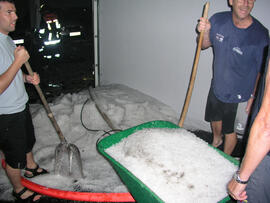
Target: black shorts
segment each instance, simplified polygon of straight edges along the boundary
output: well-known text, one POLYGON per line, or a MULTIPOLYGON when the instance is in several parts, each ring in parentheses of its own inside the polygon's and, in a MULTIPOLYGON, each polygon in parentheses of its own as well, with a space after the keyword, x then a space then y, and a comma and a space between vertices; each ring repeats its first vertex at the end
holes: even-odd
POLYGON ((216 121, 222 121, 222 133, 225 134, 230 134, 234 132, 234 127, 235 121, 238 105, 238 103, 225 103, 217 99, 217 98, 214 94, 212 88, 210 88, 207 101, 205 113, 205 120, 209 122, 216 121))
POLYGON ((31 116, 28 105, 27 105, 26 109, 21 112, 12 114, 0 115, 0 148, 3 152, 5 156, 5 160, 7 164, 13 168, 20 169, 25 168, 26 164, 26 154, 32 151, 35 141, 34 129, 31 116))

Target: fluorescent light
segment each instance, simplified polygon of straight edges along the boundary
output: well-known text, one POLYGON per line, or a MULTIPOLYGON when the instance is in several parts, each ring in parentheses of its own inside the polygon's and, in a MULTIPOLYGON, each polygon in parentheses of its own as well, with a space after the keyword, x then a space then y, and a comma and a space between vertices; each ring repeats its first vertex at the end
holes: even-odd
POLYGON ((23 44, 24 43, 24 39, 19 39, 18 40, 14 40, 12 41, 16 44, 23 44))
POLYGON ((72 36, 80 36, 81 34, 80 30, 79 32, 70 32, 69 35, 72 36))

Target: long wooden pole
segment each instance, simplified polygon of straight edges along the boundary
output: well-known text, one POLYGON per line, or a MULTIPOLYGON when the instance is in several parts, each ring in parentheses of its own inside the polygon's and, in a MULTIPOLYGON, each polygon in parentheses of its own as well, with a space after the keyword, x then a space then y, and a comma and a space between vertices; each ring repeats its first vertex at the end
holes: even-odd
MULTIPOLYGON (((51 121, 56 131, 59 138, 62 143, 67 143, 67 142, 57 122, 51 110, 43 93, 39 85, 34 85, 39 95, 42 102, 47 113, 47 115, 51 121)), ((26 64, 25 65, 27 70, 29 74, 29 75, 33 76, 33 74, 34 74, 30 65, 28 61, 24 63, 26 64)))
POLYGON ((89 87, 89 90, 90 96, 94 103, 98 111, 101 115, 102 117, 106 122, 111 129, 114 130, 120 131, 120 129, 118 129, 115 127, 110 119, 104 111, 102 111, 102 109, 99 104, 98 101, 96 94, 95 95, 94 91, 92 87, 89 87))
MULTIPOLYGON (((202 43, 204 32, 203 30, 201 33, 200 31, 199 39, 196 52, 195 59, 192 70, 192 73, 188 89, 188 93, 187 91, 185 102, 182 111, 179 123, 179 126, 182 127, 187 113, 191 97, 193 89, 196 76, 199 59, 201 50, 202 43)), ((207 2, 204 7, 203 17, 206 18, 208 17, 209 4, 211 3, 207 2)))

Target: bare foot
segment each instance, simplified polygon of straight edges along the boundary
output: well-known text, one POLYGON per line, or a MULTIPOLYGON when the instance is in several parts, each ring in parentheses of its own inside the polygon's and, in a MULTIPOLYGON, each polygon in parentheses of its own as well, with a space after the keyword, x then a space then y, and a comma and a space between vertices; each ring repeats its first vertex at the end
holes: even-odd
POLYGON ((24 201, 33 202, 38 201, 41 197, 41 195, 33 192, 33 191, 28 190, 27 188, 23 187, 24 188, 18 191, 19 190, 15 191, 17 192, 13 191, 13 196, 19 201, 21 201, 26 202, 24 201))
POLYGON ((216 147, 216 148, 220 146, 223 142, 222 138, 219 139, 215 140, 214 140, 212 144, 212 146, 216 147))
MULTIPOLYGON (((28 190, 23 194, 21 196, 22 199, 26 199, 30 196, 33 195, 34 192, 28 190)), ((35 195, 35 198, 34 196, 33 201, 36 201, 40 199, 41 197, 41 195, 35 195)))

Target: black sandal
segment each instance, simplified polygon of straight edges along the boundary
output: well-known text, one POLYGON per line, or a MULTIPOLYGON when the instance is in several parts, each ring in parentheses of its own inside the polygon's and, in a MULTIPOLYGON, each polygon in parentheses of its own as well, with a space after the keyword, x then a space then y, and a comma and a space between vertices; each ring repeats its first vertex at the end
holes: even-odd
POLYGON ((39 167, 38 163, 36 167, 37 168, 31 169, 26 167, 25 170, 31 172, 32 174, 23 173, 25 174, 23 175, 27 178, 32 178, 37 176, 40 175, 48 173, 48 171, 42 168, 42 171, 40 172, 38 172, 39 167))
POLYGON ((37 202, 41 199, 39 199, 35 201, 34 200, 35 196, 39 195, 39 194, 35 192, 31 195, 25 199, 22 199, 21 196, 28 190, 25 186, 19 193, 17 193, 14 191, 13 190, 12 194, 16 199, 18 201, 23 203, 24 202, 37 202))

